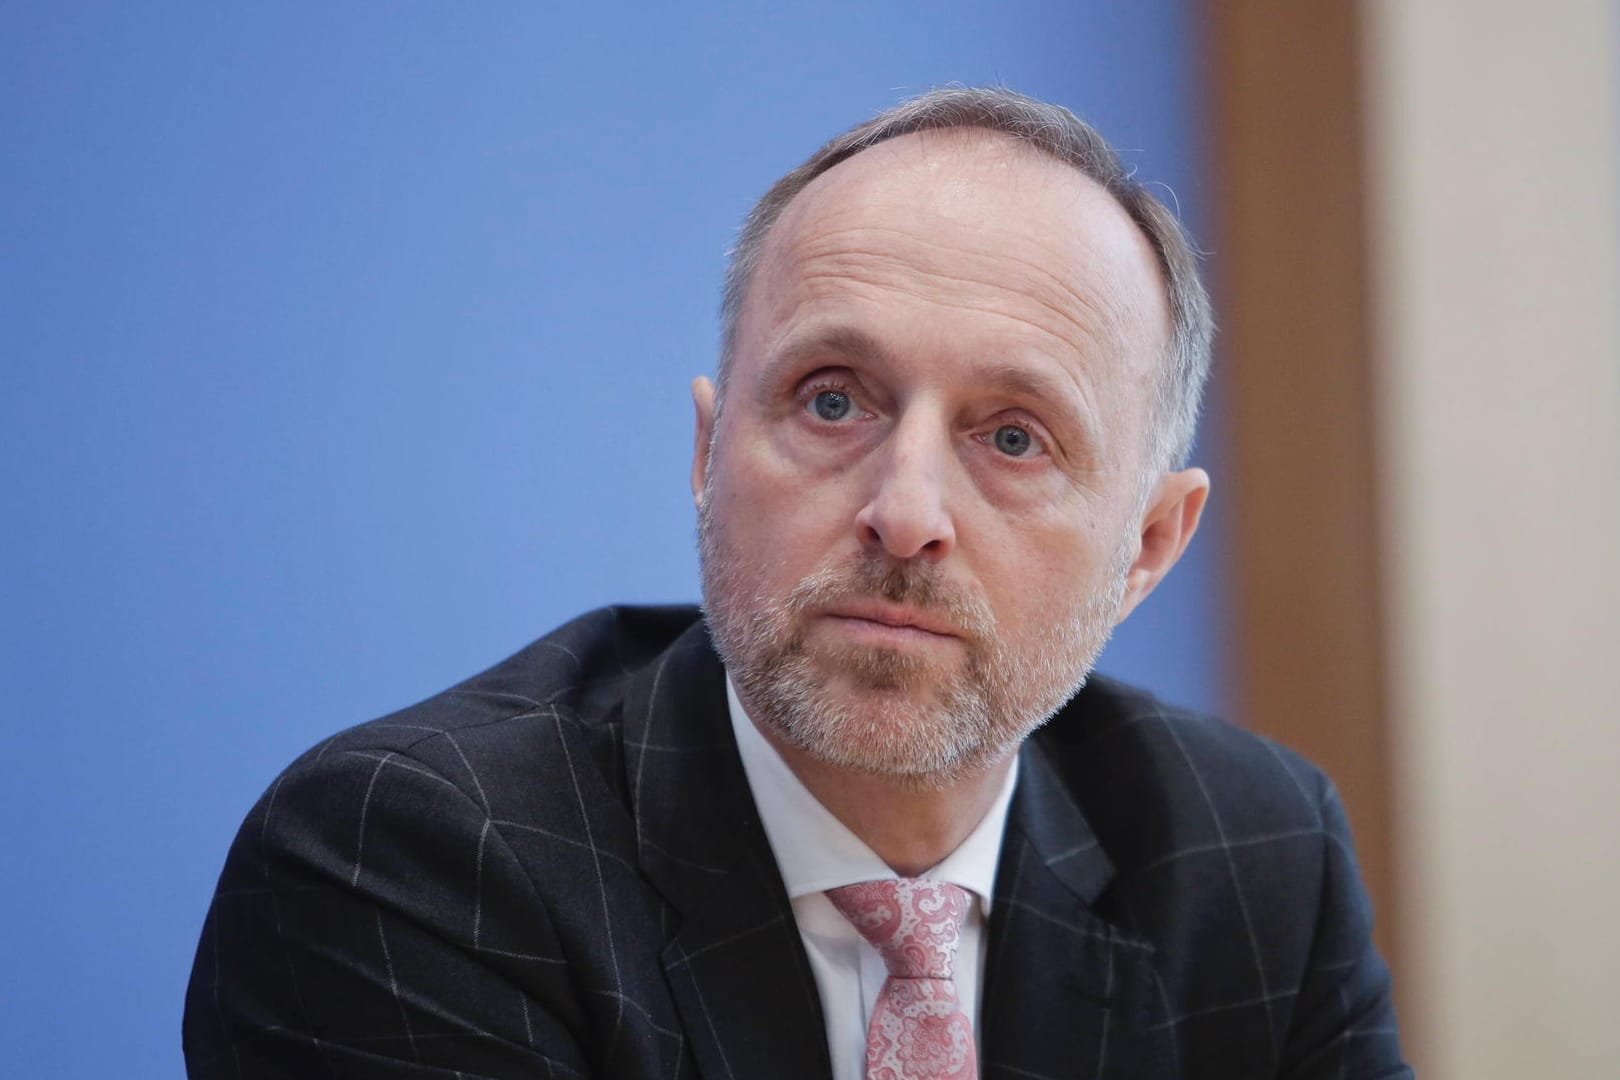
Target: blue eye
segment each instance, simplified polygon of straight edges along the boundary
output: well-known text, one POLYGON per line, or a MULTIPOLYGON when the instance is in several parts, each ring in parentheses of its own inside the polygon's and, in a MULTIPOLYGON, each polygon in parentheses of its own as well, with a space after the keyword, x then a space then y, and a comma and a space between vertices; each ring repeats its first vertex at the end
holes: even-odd
POLYGON ((838 421, 847 417, 852 412, 853 402, 849 395, 841 391, 828 389, 820 391, 814 395, 809 404, 811 411, 820 419, 826 421, 838 421))
POLYGON ((1028 453, 1033 443, 1031 435, 1024 428, 1013 425, 1003 425, 994 432, 993 440, 997 449, 1010 456, 1022 456, 1028 453))

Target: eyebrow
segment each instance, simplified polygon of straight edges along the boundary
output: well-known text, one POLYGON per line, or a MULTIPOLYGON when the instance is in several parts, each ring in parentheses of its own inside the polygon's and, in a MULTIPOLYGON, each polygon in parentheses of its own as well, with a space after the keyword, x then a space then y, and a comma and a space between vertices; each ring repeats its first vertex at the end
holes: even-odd
POLYGON ((877 340, 861 330, 847 326, 834 326, 815 331, 788 343, 766 358, 762 365, 758 385, 763 388, 775 385, 783 371, 795 368, 813 357, 834 356, 856 361, 886 363, 892 359, 888 351, 877 340))
POLYGON ((1101 425, 1088 400, 1072 385, 1045 372, 1003 362, 992 362, 973 368, 973 379, 1010 396, 1050 403, 1061 410, 1063 418, 1078 429, 1084 441, 1083 452, 1089 456, 1101 452, 1101 425))
POLYGON ((1060 399, 1072 400, 1074 396, 1072 390, 1064 386, 1057 380, 1043 373, 1033 371, 1007 363, 986 364, 974 371, 975 379, 1008 394, 1045 400, 1060 399))

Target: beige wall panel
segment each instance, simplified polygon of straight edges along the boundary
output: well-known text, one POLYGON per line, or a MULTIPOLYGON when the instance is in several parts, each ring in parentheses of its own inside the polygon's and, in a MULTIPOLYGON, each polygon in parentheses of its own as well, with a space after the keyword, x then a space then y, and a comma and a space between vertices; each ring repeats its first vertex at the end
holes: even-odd
POLYGON ((1384 533, 1398 818, 1403 830, 1400 905, 1408 1016, 1422 1073, 1440 1080, 1620 1076, 1620 323, 1620 241, 1615 6, 1608 0, 1543 3, 1383 0, 1368 7, 1369 137, 1384 533))

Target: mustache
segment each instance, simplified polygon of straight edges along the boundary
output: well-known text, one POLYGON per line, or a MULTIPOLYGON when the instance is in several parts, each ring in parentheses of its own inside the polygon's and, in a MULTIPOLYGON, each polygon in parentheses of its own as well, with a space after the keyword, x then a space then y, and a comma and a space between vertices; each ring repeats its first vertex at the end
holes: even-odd
POLYGON ((844 565, 824 568, 801 581, 788 596, 786 606, 793 615, 800 615, 851 600, 880 598, 892 604, 903 604, 944 616, 970 641, 986 641, 995 633, 995 620, 985 605, 958 587, 946 581, 936 569, 916 563, 901 563, 883 559, 864 559, 844 565))

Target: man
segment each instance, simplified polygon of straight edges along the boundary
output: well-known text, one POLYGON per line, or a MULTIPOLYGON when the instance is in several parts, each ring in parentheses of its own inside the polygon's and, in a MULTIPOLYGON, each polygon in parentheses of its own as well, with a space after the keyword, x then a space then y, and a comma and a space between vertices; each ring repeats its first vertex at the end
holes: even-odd
POLYGON ((836 139, 767 194, 748 220, 728 279, 719 384, 696 380, 695 489, 706 608, 612 609, 589 614, 442 696, 333 738, 298 760, 259 802, 232 848, 203 936, 186 1004, 186 1052, 192 1076, 1011 1077, 1366 1077, 1407 1075, 1341 809, 1326 779, 1287 750, 1088 673, 1108 634, 1169 572, 1195 532, 1209 484, 1185 459, 1207 360, 1211 322, 1189 248, 1173 218, 1129 179, 1100 137, 1063 110, 995 89, 928 93, 836 139))

